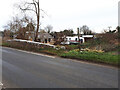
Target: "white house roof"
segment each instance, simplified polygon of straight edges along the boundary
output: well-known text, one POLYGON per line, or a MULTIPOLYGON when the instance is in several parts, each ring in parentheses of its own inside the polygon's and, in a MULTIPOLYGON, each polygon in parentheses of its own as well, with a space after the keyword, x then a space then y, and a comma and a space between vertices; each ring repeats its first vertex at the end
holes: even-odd
MULTIPOLYGON (((65 38, 78 38, 78 36, 68 36, 65 38)), ((83 37, 80 37, 81 40, 83 37)))
POLYGON ((82 35, 82 37, 87 38, 91 38, 95 36, 91 35, 82 35))

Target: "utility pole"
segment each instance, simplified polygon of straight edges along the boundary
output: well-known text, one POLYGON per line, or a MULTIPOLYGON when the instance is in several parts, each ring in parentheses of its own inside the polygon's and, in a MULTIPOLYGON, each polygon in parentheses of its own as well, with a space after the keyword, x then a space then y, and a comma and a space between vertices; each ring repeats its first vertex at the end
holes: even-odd
POLYGON ((78 44, 79 52, 81 50, 80 45, 81 44, 80 41, 80 32, 79 28, 77 28, 78 36, 78 44))

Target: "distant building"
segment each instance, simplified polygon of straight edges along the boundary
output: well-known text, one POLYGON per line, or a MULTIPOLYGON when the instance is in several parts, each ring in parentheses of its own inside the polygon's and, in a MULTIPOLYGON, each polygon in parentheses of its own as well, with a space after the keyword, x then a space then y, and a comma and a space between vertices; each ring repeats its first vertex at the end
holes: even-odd
POLYGON ((52 43, 54 38, 48 33, 44 32, 44 33, 39 32, 38 35, 38 40, 43 43, 52 43))
POLYGON ((66 39, 65 37, 64 42, 61 42, 61 44, 78 44, 80 40, 81 43, 85 43, 87 41, 91 39, 93 39, 94 36, 92 35, 82 35, 82 38, 81 36, 79 41, 78 36, 72 36, 74 37, 70 36, 66 36, 66 39))
POLYGON ((94 38, 94 35, 82 35, 83 39, 84 37, 84 42, 86 42, 94 38))
MULTIPOLYGON (((44 32, 38 32, 38 41, 44 43, 49 43, 53 41, 53 37, 48 33, 44 32)), ((35 32, 29 32, 31 33, 27 32, 26 35, 27 33, 28 40, 30 40, 34 41, 35 36, 34 33, 35 32)))
POLYGON ((34 41, 35 35, 34 36, 34 31, 30 31, 32 32, 26 32, 26 36, 28 40, 34 41))
MULTIPOLYGON (((53 37, 48 33, 44 32, 40 31, 42 32, 38 32, 38 42, 47 43, 52 43, 53 41, 53 37)), ((28 32, 30 31, 27 31, 24 37, 26 39, 24 40, 29 40, 34 41, 35 37, 35 35, 34 31, 28 32)), ((18 35, 14 35, 14 38, 21 39, 23 38, 20 38, 22 37, 18 38, 18 35)))

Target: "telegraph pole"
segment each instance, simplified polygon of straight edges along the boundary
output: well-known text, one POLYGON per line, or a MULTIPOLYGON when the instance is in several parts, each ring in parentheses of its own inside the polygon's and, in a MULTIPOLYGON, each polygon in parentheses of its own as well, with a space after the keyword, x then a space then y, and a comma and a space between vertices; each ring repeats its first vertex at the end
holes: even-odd
POLYGON ((79 28, 77 28, 78 36, 78 44, 79 52, 81 50, 80 45, 81 44, 80 41, 80 32, 79 28))

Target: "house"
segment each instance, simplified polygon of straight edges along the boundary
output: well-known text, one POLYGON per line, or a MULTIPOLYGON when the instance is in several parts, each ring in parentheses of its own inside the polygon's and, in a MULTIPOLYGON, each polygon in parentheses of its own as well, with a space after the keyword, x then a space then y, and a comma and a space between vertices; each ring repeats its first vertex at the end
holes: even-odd
POLYGON ((78 38, 78 36, 72 36, 74 37, 70 36, 66 36, 66 39, 65 37, 64 42, 61 42, 61 44, 78 44, 79 42, 80 41, 81 43, 84 43, 92 39, 93 39, 94 36, 92 35, 82 35, 80 38, 80 40, 78 38))
MULTIPOLYGON (((38 32, 38 42, 47 43, 52 43, 53 41, 53 37, 48 33, 44 32, 40 31, 42 32, 38 32)), ((33 31, 27 31, 24 36, 25 40, 29 40, 34 41, 35 37, 35 32, 33 31)), ((17 39, 23 39, 21 37, 19 38, 17 34, 16 37, 14 35, 15 39, 17 36, 17 39)))
POLYGON ((94 35, 82 35, 82 37, 83 37, 85 42, 86 42, 94 38, 94 35))
POLYGON ((38 35, 38 40, 43 43, 53 43, 53 39, 54 39, 49 33, 43 32, 39 32, 38 35))
MULTIPOLYGON (((78 36, 72 36, 74 37, 68 36, 67 35, 65 39, 63 43, 62 41, 61 44, 78 44, 79 42, 78 36)), ((83 37, 80 37, 80 42, 82 43, 86 42, 85 41, 83 37)))
POLYGON ((27 30, 26 35, 27 39, 33 41, 35 38, 34 31, 28 32, 27 30))
MULTIPOLYGON (((53 38, 49 33, 43 32, 38 32, 38 41, 44 43, 52 43, 53 39, 53 38)), ((35 36, 34 33, 34 32, 29 33, 28 31, 27 33, 28 39, 33 41, 35 36)))

